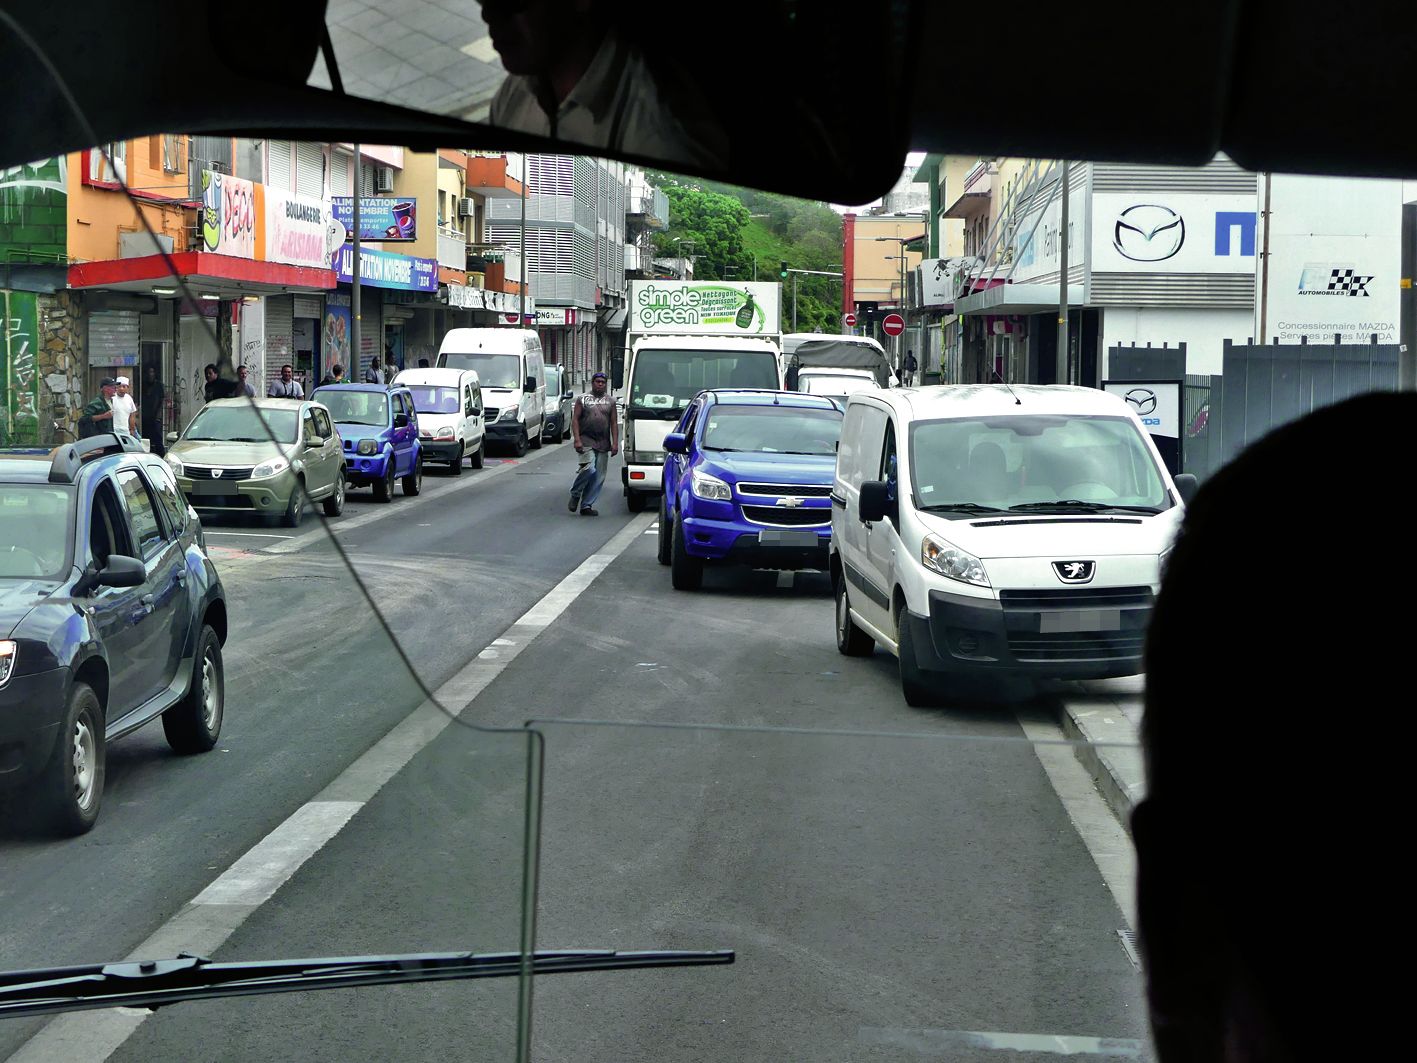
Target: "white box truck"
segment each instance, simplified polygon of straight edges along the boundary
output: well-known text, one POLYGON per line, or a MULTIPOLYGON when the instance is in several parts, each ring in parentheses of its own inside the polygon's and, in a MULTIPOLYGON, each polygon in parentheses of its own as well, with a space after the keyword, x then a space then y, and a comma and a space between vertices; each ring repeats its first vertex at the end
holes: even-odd
POLYGON ((633 512, 641 512, 662 488, 663 440, 701 390, 719 388, 782 389, 783 383, 780 349, 780 284, 748 282, 653 280, 630 282, 627 334, 629 353, 622 393, 624 462, 622 476, 627 506, 633 512))

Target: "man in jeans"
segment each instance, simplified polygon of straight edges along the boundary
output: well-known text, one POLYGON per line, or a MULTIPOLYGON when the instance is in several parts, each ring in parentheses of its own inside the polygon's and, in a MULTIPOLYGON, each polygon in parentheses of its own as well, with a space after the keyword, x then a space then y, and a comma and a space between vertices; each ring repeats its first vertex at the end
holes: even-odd
POLYGON ((609 393, 607 374, 597 371, 592 378, 592 391, 576 399, 571 422, 574 447, 580 458, 580 467, 571 489, 567 510, 586 516, 595 516, 599 513, 594 507, 604 483, 609 457, 618 452, 618 429, 614 399, 609 393))

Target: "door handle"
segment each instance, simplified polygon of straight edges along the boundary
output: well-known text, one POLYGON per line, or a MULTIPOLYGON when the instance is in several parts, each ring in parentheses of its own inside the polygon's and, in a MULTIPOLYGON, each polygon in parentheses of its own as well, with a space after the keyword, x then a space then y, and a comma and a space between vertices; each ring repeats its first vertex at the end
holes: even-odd
POLYGON ((184 585, 188 574, 185 569, 179 568, 175 574, 175 582, 179 585, 184 585))
POLYGON ((143 595, 140 599, 140 603, 149 611, 153 610, 155 603, 155 596, 150 593, 143 595))

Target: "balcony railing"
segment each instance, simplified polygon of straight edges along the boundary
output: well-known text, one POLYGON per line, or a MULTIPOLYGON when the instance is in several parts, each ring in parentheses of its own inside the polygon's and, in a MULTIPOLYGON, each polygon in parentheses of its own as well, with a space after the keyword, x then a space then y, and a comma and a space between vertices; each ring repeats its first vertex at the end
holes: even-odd
POLYGON ((440 265, 448 268, 462 270, 467 269, 467 247, 465 235, 458 231, 439 228, 437 239, 437 260, 440 265))

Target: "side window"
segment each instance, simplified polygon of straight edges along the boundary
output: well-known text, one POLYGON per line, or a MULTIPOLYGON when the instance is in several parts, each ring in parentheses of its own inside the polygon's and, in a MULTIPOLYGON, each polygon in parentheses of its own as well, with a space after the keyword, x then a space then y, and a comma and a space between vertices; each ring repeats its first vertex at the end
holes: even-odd
POLYGON ((313 408, 306 407, 303 418, 303 429, 304 441, 307 443, 317 438, 319 434, 316 428, 313 408))
POLYGON ((126 520, 111 481, 105 478, 95 488, 90 511, 89 546, 89 559, 94 566, 101 569, 106 565, 110 556, 114 554, 132 556, 134 552, 126 520))
POLYGON ((473 391, 471 385, 464 385, 462 390, 463 392, 463 400, 464 414, 471 416, 476 408, 476 404, 473 391))
POLYGON ((144 466, 157 497, 159 505, 165 515, 171 536, 175 538, 186 528, 188 521, 188 507, 177 486, 170 470, 165 463, 152 463, 144 466))
POLYGON ((862 428, 865 415, 866 407, 858 405, 848 408, 844 416, 842 429, 838 445, 836 475, 838 480, 852 486, 859 486, 857 455, 860 449, 862 428))
POLYGON ((321 438, 327 439, 334 435, 334 431, 327 411, 316 409, 315 416, 316 431, 321 438))
POLYGON ((897 451, 895 433, 893 422, 888 420, 886 428, 879 469, 878 478, 888 484, 888 496, 893 499, 898 497, 897 490, 898 470, 897 451))
POLYGON ((471 390, 474 412, 481 412, 484 408, 484 401, 480 386, 474 385, 471 390))
POLYGON ((164 537, 157 506, 141 475, 135 470, 129 469, 118 472, 117 479, 125 500, 136 546, 142 559, 149 560, 160 551, 164 543, 164 537))
POLYGON ((838 460, 839 475, 852 487, 859 488, 863 481, 876 478, 880 472, 885 436, 889 417, 886 411, 870 405, 860 404, 849 409, 843 427, 838 460))

